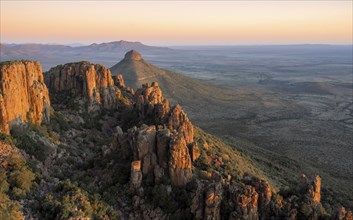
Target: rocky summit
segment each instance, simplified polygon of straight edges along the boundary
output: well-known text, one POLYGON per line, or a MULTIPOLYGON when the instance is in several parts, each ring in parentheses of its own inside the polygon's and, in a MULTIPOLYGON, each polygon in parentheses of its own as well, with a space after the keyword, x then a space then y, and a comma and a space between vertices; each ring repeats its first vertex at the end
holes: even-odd
MULTIPOLYGON (((201 219, 213 220, 230 219, 236 220, 283 219, 352 219, 352 212, 339 204, 333 209, 326 209, 325 197, 329 194, 323 190, 324 180, 319 176, 309 178, 299 172, 297 182, 282 188, 273 183, 274 177, 269 176, 245 155, 213 136, 193 125, 182 105, 169 106, 169 101, 165 98, 158 82, 145 83, 136 90, 126 87, 122 75, 113 77, 108 69, 102 65, 86 62, 70 63, 54 67, 42 75, 40 63, 31 61, 1 62, 0 83, 1 87, 0 102, 1 131, 0 144, 0 219, 201 219)), ((144 61, 136 51, 130 51, 124 59, 136 61, 144 61)))
POLYGON ((134 50, 132 50, 128 52, 125 55, 124 60, 128 61, 131 60, 138 61, 142 60, 142 58, 141 54, 134 50))
POLYGON ((121 74, 124 78, 126 85, 135 89, 139 88, 146 83, 149 84, 152 82, 159 82, 161 81, 156 79, 165 74, 165 71, 160 69, 152 64, 143 59, 141 54, 135 50, 131 50, 125 54, 124 59, 122 60, 112 67, 110 69, 113 75, 121 74))

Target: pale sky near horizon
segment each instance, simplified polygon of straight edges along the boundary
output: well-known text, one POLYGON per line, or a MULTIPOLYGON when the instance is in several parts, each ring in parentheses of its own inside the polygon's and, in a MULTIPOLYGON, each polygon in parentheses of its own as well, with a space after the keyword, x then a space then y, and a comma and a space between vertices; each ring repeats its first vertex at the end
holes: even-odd
POLYGON ((0 37, 1 43, 96 43, 120 40, 137 41, 153 45, 191 45, 210 44, 214 45, 233 44, 292 44, 315 43, 340 44, 352 44, 352 1, 195 1, 77 1, 7 1, 1 0, 0 27, 0 37))

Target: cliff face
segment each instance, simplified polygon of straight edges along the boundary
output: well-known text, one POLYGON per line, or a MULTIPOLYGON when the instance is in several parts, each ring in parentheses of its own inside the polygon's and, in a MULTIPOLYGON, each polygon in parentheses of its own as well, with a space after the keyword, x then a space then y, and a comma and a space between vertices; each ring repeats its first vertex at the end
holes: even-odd
POLYGON ((139 113, 140 119, 148 119, 153 121, 157 124, 162 124, 166 122, 168 116, 169 110, 169 105, 168 100, 163 97, 162 92, 157 82, 155 82, 150 85, 146 84, 142 85, 142 88, 137 90, 135 95, 136 97, 136 106, 139 113))
POLYGON ((5 62, 0 64, 0 123, 1 121, 0 131, 7 133, 9 133, 12 125, 16 123, 27 122, 31 122, 36 124, 40 124, 43 122, 48 122, 50 115, 50 101, 47 88, 44 82, 41 66, 39 62, 25 61, 16 61, 14 62, 5 62))
MULTIPOLYGON (((175 110, 170 112, 168 101, 163 97, 162 92, 157 83, 153 82, 150 86, 146 84, 142 88, 137 90, 134 96, 135 104, 135 108, 141 121, 151 125, 150 126, 144 125, 137 127, 136 126, 130 129, 125 133, 119 128, 113 143, 115 149, 122 149, 124 155, 128 155, 127 148, 132 150, 133 161, 140 164, 140 171, 145 179, 150 173, 157 183, 165 175, 173 185, 182 186, 187 184, 192 179, 192 159, 199 156, 198 146, 193 141, 193 128, 186 114, 179 105, 173 108, 175 110), (189 144, 192 151, 189 151, 189 144)), ((136 176, 133 170, 131 176, 136 176)), ((136 180, 131 182, 135 186, 136 180)))
POLYGON ((64 92, 72 96, 77 97, 81 96, 88 100, 88 111, 93 111, 102 107, 106 109, 112 109, 117 107, 117 101, 121 96, 121 90, 114 85, 114 81, 109 70, 104 66, 97 64, 92 64, 88 62, 81 62, 77 63, 71 63, 63 65, 60 65, 51 69, 45 73, 45 82, 51 92, 57 94, 64 92))
POLYGON ((192 171, 191 156, 189 153, 186 143, 185 139, 180 134, 176 134, 171 140, 170 142, 169 151, 169 175, 172 182, 176 185, 183 186, 181 185, 186 185, 191 180, 192 176, 192 171))
POLYGON ((168 120, 168 126, 170 130, 174 130, 183 135, 187 144, 189 145, 189 144, 193 143, 194 139, 194 136, 193 127, 186 114, 182 109, 180 105, 178 103, 173 109, 170 114, 170 116, 168 120))

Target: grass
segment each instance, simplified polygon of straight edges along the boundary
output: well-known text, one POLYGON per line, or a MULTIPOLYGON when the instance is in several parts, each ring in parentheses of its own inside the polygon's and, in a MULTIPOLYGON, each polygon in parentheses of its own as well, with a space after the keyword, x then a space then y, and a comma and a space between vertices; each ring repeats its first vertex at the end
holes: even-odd
POLYGON ((194 162, 195 167, 208 172, 212 172, 216 171, 221 173, 225 177, 230 174, 233 178, 241 179, 245 173, 250 173, 257 176, 267 179, 262 170, 257 168, 251 158, 246 155, 240 151, 226 144, 221 140, 212 135, 206 133, 199 128, 194 126, 195 130, 195 140, 200 148, 201 154, 200 158, 194 162), (224 164, 220 164, 216 162, 210 164, 207 160, 214 159, 218 158, 221 157, 224 164))

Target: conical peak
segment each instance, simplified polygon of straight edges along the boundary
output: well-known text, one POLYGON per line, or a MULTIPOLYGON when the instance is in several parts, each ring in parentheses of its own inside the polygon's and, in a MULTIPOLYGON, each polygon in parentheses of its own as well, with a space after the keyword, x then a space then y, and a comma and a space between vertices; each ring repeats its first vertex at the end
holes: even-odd
POLYGON ((128 60, 133 60, 137 61, 142 60, 142 57, 140 53, 134 50, 131 50, 125 54, 125 58, 123 59, 128 60))

